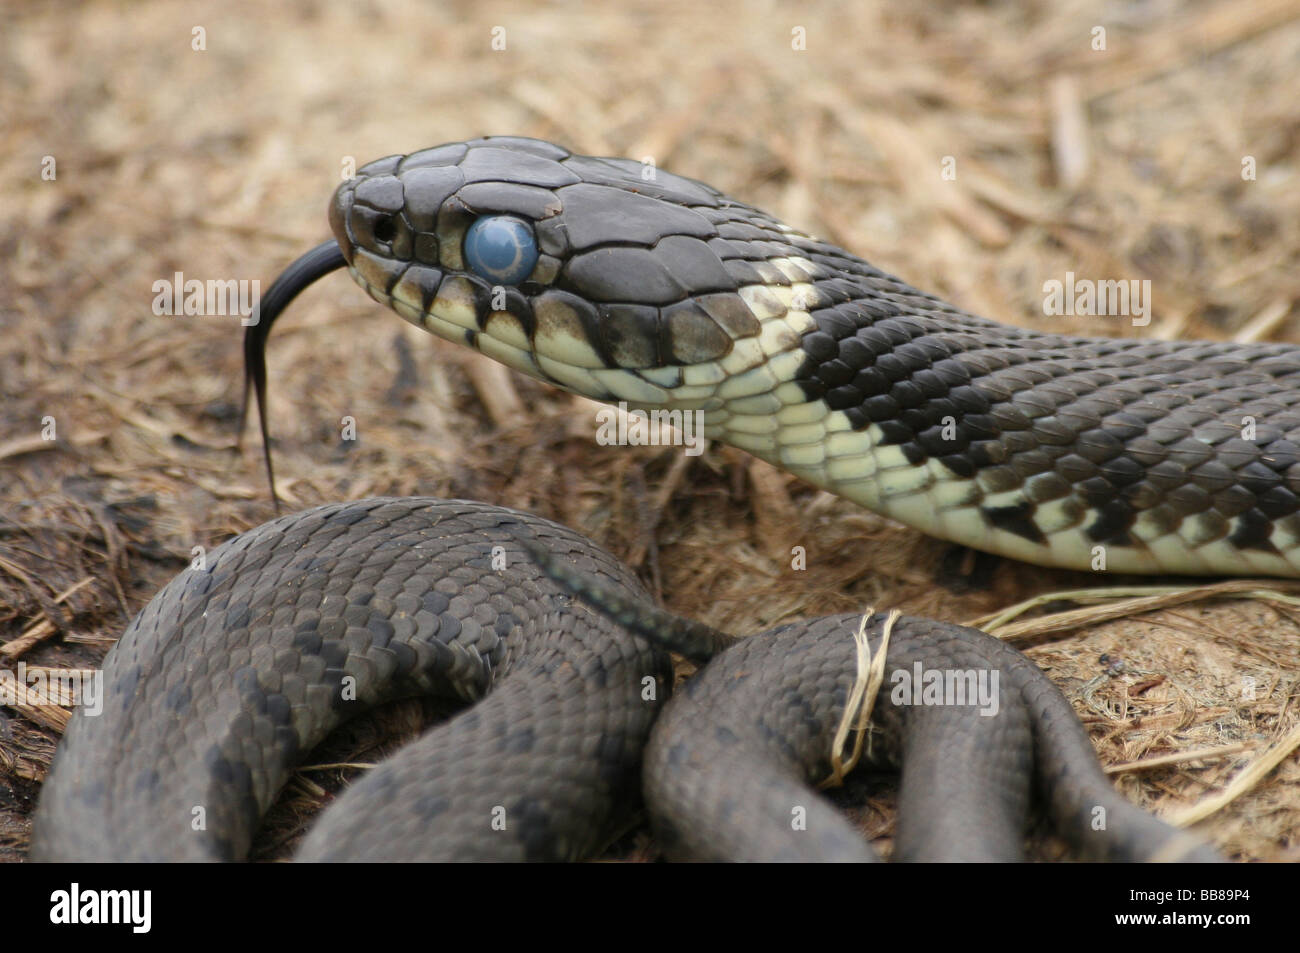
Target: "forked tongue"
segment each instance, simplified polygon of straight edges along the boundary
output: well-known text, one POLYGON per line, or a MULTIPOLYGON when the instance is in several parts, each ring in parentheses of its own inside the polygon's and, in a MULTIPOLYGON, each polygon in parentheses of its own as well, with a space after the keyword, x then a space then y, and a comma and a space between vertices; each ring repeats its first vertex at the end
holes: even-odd
POLYGON ((267 473, 272 497, 278 511, 280 502, 275 488, 267 420, 266 397, 266 343, 273 323, 300 292, 323 276, 344 266, 347 262, 336 240, 329 240, 301 256, 291 264, 277 277, 252 314, 252 321, 246 328, 244 342, 245 385, 238 432, 241 443, 248 416, 250 387, 255 394, 267 473))

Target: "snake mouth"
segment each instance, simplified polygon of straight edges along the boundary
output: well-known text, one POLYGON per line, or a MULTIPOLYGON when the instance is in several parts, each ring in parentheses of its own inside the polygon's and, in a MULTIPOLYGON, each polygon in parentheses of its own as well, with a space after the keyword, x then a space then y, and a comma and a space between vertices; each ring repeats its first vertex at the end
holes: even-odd
POLYGON ((272 498, 278 507, 279 501, 275 488, 266 413, 266 344, 272 325, 301 291, 325 275, 347 265, 344 250, 336 240, 332 239, 317 246, 294 261, 277 277, 254 311, 254 320, 245 329, 244 346, 245 381, 243 402, 239 424, 239 436, 242 441, 248 415, 250 389, 256 396, 259 424, 272 498))

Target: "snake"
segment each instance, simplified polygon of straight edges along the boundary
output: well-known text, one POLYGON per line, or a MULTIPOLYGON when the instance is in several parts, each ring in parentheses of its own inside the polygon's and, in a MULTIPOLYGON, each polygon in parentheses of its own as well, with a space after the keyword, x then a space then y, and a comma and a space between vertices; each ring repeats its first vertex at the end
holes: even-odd
MULTIPOLYGON (((980 631, 923 619, 836 615, 738 639, 658 610, 632 572, 583 536, 539 517, 482 503, 413 496, 330 504, 279 518, 233 538, 172 581, 139 613, 105 659, 105 712, 75 712, 41 793, 30 856, 38 860, 231 860, 246 857, 260 820, 299 762, 346 717, 395 697, 433 693, 469 706, 370 770, 324 811, 297 853, 301 860, 559 860, 590 856, 613 839, 642 802, 670 855, 729 860, 872 860, 872 852, 810 784, 827 779, 833 741, 861 672, 856 638, 888 638, 887 671, 981 676, 994 687, 988 698, 903 696, 873 708, 867 761, 903 766, 898 859, 1017 859, 1029 801, 1042 800, 1056 829, 1086 857, 1217 860, 1212 850, 1117 796, 1067 701, 1031 661, 980 631), (667 649, 708 663, 671 700, 667 649)), ((488 137, 380 159, 361 168, 333 193, 328 216, 334 237, 293 262, 269 289, 245 335, 245 408, 253 390, 267 447, 265 344, 272 324, 302 288, 343 266, 369 295, 415 325, 572 393, 642 411, 698 415, 707 437, 741 448, 813 484, 943 540, 1047 566, 1127 572, 1294 575, 1300 560, 1300 425, 1296 347, 1071 337, 1012 327, 968 314, 707 185, 634 160, 585 156, 539 139, 488 137)))

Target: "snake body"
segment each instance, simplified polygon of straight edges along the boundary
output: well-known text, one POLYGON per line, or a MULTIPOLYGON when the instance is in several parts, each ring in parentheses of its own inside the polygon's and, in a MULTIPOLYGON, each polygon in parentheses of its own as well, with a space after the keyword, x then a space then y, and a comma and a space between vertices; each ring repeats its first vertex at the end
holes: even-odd
POLYGON ((517 538, 523 534, 629 594, 646 599, 644 589, 624 566, 570 530, 534 516, 480 503, 419 498, 382 498, 316 508, 267 523, 214 549, 204 568, 187 570, 166 586, 132 622, 105 661, 105 711, 93 718, 79 711, 70 724, 43 792, 32 848, 35 859, 96 861, 229 860, 245 858, 260 819, 298 762, 344 719, 389 699, 420 694, 477 703, 368 773, 326 813, 299 852, 302 859, 407 859, 558 860, 586 856, 614 832, 637 787, 642 748, 665 690, 652 688, 671 675, 664 654, 593 611, 573 611, 569 595, 532 564, 517 538))
MULTIPOLYGON (((390 699, 419 693, 453 699, 469 706, 367 773, 323 812, 296 854, 305 861, 563 860, 589 856, 617 834, 635 804, 645 751, 644 799, 667 850, 694 859, 868 861, 876 857, 847 821, 807 785, 825 778, 834 735, 855 677, 855 616, 829 617, 744 639, 705 668, 654 722, 672 675, 660 641, 703 660, 722 645, 701 649, 690 623, 666 622, 630 571, 572 530, 528 514, 480 503, 424 498, 382 498, 315 507, 236 536, 168 584, 132 622, 105 661, 105 709, 97 716, 75 713, 43 789, 30 856, 45 861, 235 860, 245 858, 261 819, 294 768, 340 721, 390 699), (602 611, 571 601, 572 588, 602 611)), ((1029 799, 1036 780, 1057 829, 1087 858, 1215 860, 1211 850, 1122 800, 1102 775, 1085 734, 1059 690, 1027 659, 982 632, 928 620, 904 619, 895 627, 887 661, 890 670, 964 671, 994 678, 992 695, 951 704, 877 704, 873 763, 904 766, 896 855, 905 860, 1011 860, 1020 858, 1029 799)), ((873 618, 869 636, 879 640, 881 618, 873 618)))
POLYGON ((838 732, 861 711, 849 703, 855 682, 867 674, 856 642, 887 647, 881 671, 891 673, 872 710, 864 761, 875 766, 902 767, 893 858, 904 861, 1011 861, 1021 859, 1027 807, 1035 793, 1043 799, 1055 828, 1082 856, 1096 860, 1217 862, 1215 851, 1120 798, 1100 769, 1086 734, 1059 689, 1024 655, 979 630, 922 618, 840 615, 783 625, 743 640, 653 607, 531 544, 529 551, 551 576, 623 626, 706 665, 665 708, 650 736, 642 778, 646 803, 662 848, 671 856, 714 861, 872 861, 878 859, 846 819, 809 787, 835 774, 832 752, 846 753, 838 732), (919 686, 940 672, 951 688, 928 695, 919 686))
POLYGON ((1126 572, 1295 575, 1300 571, 1300 352, 1295 346, 1071 337, 1014 328, 968 314, 708 186, 632 160, 589 158, 537 140, 490 138, 371 162, 337 190, 329 210, 333 232, 351 275, 374 298, 435 335, 472 346, 524 373, 592 398, 642 409, 702 410, 705 432, 835 493, 938 538, 1038 564, 1126 572), (503 285, 470 269, 463 257, 466 231, 486 215, 528 222, 539 253, 532 271, 516 285, 503 285))
MULTIPOLYGON (((625 160, 588 158, 538 140, 493 137, 375 161, 338 189, 329 208, 335 239, 296 261, 269 291, 244 343, 249 377, 264 408, 266 334, 300 288, 343 264, 369 294, 419 326, 571 391, 636 408, 702 412, 707 433, 935 536, 1041 563, 1088 567, 1103 546, 1109 570, 1294 573, 1300 562, 1300 447, 1295 348, 1068 338, 1015 329, 966 314, 703 184, 625 160), (1250 416, 1255 440, 1241 438, 1242 418, 1250 416)), ((574 533, 535 517, 482 504, 414 498, 341 503, 282 518, 235 538, 167 586, 137 617, 106 660, 107 711, 74 716, 42 796, 32 855, 40 859, 230 859, 245 856, 258 821, 298 759, 353 710, 405 693, 442 693, 473 705, 352 785, 305 840, 304 859, 564 858, 587 855, 618 830, 662 694, 666 655, 696 629, 655 614, 631 572, 574 533)), ((766 633, 724 650, 670 707, 649 746, 646 801, 667 843, 692 857, 868 859, 869 854, 803 785, 824 778, 826 749, 854 676, 851 619, 839 617, 766 633), (813 836, 790 838, 791 807, 809 808, 813 836)), ((904 619, 886 663, 1002 673, 999 713, 877 707, 883 758, 904 761, 904 793, 922 805, 900 821, 900 857, 1005 859, 1015 855, 1033 767, 1057 825, 1085 854, 1110 857, 1213 856, 1115 797, 1061 695, 1022 657, 972 629, 904 619)))

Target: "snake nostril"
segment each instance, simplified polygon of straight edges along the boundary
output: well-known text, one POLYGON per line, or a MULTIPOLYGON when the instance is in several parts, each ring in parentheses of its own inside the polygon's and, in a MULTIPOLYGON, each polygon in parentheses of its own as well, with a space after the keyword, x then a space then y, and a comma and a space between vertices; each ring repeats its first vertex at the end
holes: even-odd
POLYGON ((373 234, 376 240, 386 243, 391 243, 396 236, 397 229, 395 219, 391 216, 383 216, 376 221, 373 227, 373 234))

